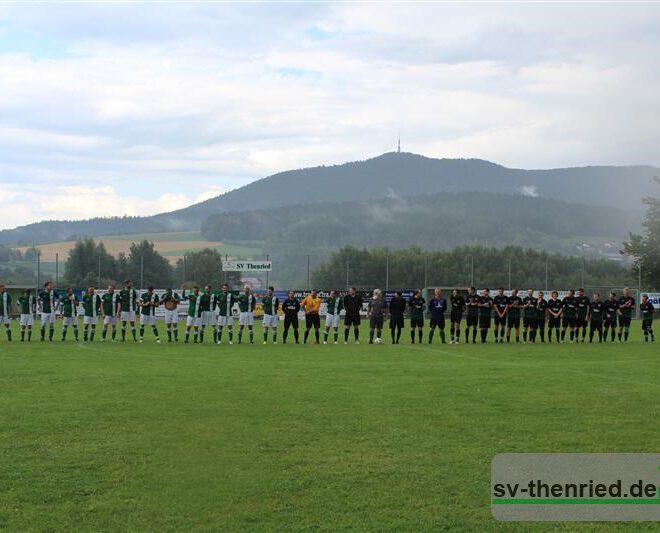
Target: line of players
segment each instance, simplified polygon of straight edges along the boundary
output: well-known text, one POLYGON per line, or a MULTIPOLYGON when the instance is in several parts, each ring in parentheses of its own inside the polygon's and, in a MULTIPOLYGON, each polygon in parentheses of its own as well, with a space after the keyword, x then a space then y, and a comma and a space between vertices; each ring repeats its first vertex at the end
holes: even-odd
MULTIPOLYGON (((596 291, 591 301, 580 288, 577 295, 571 288, 561 301, 556 290, 547 301, 540 290, 535 296, 531 288, 522 299, 515 288, 508 297, 501 287, 492 298, 489 289, 483 289, 480 295, 473 286, 465 298, 454 288, 448 303, 440 289, 435 289, 434 296, 427 305, 419 289, 407 302, 399 291, 388 304, 378 288, 368 301, 369 343, 380 342, 386 314, 388 315, 392 344, 399 344, 406 310, 410 313, 411 343, 422 342, 426 311, 430 312, 430 329, 427 342, 432 343, 436 328, 441 342, 445 343, 445 313, 450 310, 450 344, 460 343, 462 319, 466 318, 465 341, 475 343, 480 331, 481 342, 486 342, 493 321, 495 343, 511 342, 511 334, 515 332, 515 342, 522 342, 546 342, 552 342, 553 330, 556 342, 564 342, 568 333, 570 342, 585 342, 588 333, 589 341, 628 341, 631 321, 635 302, 627 287, 619 299, 613 291, 604 301, 596 291)), ((121 324, 121 340, 125 342, 128 327, 134 342, 138 342, 136 321, 139 316, 139 342, 143 341, 145 329, 150 326, 158 344, 160 340, 156 318, 156 308, 165 307, 165 323, 168 342, 179 341, 179 302, 188 299, 184 342, 203 343, 207 327, 212 330, 214 343, 220 344, 226 327, 229 343, 234 344, 233 309, 237 303, 239 310, 237 338, 240 345, 246 328, 250 344, 254 342, 253 326, 256 298, 248 285, 237 297, 225 283, 220 292, 207 285, 202 292, 197 286, 187 295, 185 286, 180 296, 169 288, 161 299, 150 286, 140 297, 129 279, 118 292, 112 284, 102 297, 91 287, 83 297, 83 341, 94 341, 97 325, 102 323, 101 342, 105 341, 110 332, 112 342, 116 341, 118 325, 121 324)), ((40 311, 41 341, 53 341, 56 317, 61 317, 63 324, 61 341, 65 341, 70 327, 77 342, 79 338, 78 300, 71 288, 61 299, 49 281, 35 299, 28 289, 19 297, 21 341, 31 341, 35 312, 40 311)), ((273 344, 277 341, 280 308, 284 316, 283 342, 286 343, 291 329, 296 343, 300 342, 298 316, 301 309, 305 315, 304 344, 313 328, 316 342, 320 342, 320 308, 322 301, 315 289, 300 302, 292 290, 282 303, 275 294, 272 286, 262 298, 263 313, 263 341, 265 345, 271 333, 273 344)), ((344 344, 348 343, 351 327, 355 343, 359 343, 360 314, 364 301, 352 287, 344 297, 332 290, 326 302, 324 345, 332 332, 337 345, 339 336, 340 316, 344 311, 344 344)), ((645 341, 655 341, 652 326, 654 307, 645 294, 640 305, 645 341)), ((10 316, 11 296, 0 284, 0 323, 5 323, 7 339, 11 341, 10 316)))

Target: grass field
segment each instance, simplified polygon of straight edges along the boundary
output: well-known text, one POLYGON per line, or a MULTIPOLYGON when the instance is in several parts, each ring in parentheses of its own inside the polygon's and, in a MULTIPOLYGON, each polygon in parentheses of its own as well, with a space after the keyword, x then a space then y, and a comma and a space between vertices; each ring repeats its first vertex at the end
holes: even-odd
POLYGON ((261 345, 260 330, 253 345, 156 345, 150 335, 143 344, 7 343, 0 337, 0 528, 11 530, 405 530, 521 531, 657 529, 653 524, 509 524, 493 521, 489 508, 490 461, 495 453, 506 451, 657 452, 660 439, 660 362, 657 345, 641 343, 636 322, 632 342, 624 345, 409 345, 406 330, 401 345, 332 346, 261 345))

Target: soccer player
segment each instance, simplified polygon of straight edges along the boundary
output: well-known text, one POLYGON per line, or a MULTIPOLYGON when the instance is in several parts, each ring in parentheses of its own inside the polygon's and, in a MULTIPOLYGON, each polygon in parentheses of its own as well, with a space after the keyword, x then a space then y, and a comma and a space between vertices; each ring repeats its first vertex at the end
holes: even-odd
POLYGON ((584 288, 579 288, 576 298, 576 342, 580 342, 580 331, 582 329, 581 342, 585 342, 587 331, 587 327, 590 302, 589 298, 585 294, 584 288))
MULTIPOLYGON (((193 328, 193 343, 198 343, 199 328, 202 310, 201 305, 201 298, 199 286, 193 286, 193 292, 188 295, 188 309, 184 343, 189 343, 190 332, 193 328)), ((182 298, 186 300, 186 288, 182 287, 182 298)))
POLYGON ((507 329, 506 333, 507 343, 510 342, 511 331, 515 329, 516 335, 516 342, 520 343, 520 330, 521 310, 523 306, 523 301, 518 294, 518 289, 513 289, 509 298, 509 301, 507 313, 507 329))
POLYGON ((545 343, 545 329, 547 309, 548 304, 544 298, 544 294, 542 291, 538 291, 536 306, 536 310, 537 314, 535 323, 533 331, 533 338, 535 342, 537 334, 539 334, 541 343, 545 343))
POLYGON ((610 292, 608 298, 605 303, 604 339, 606 342, 608 338, 608 330, 611 330, 611 342, 616 342, 617 317, 619 304, 615 292, 610 292))
POLYGON ((0 323, 3 323, 5 326, 6 335, 9 342, 11 342, 11 307, 12 299, 6 288, 4 284, 0 284, 0 323))
POLYGON ((576 306, 575 293, 573 289, 569 289, 566 297, 563 298, 562 303, 562 326, 561 341, 564 342, 566 334, 566 330, 570 328, 570 342, 573 343, 576 335, 576 306))
POLYGON ((466 343, 469 343, 470 332, 470 328, 472 328, 472 343, 476 343, 477 330, 478 326, 479 308, 479 296, 476 292, 475 286, 468 289, 468 294, 466 300, 466 307, 467 311, 466 316, 466 329, 465 333, 466 337, 466 343))
POLYGON ((605 311, 605 304, 601 300, 599 292, 595 292, 593 296, 593 301, 591 302, 589 307, 588 318, 590 326, 589 331, 589 342, 593 343, 594 334, 598 332, 598 339, 599 343, 603 343, 603 323, 605 311))
POLYGON ((428 306, 431 315, 430 322, 430 330, 428 343, 431 344, 437 326, 442 345, 446 343, 445 334, 445 317, 444 315, 447 309, 447 301, 442 295, 442 288, 435 288, 434 293, 434 298, 431 299, 428 306))
POLYGON ((369 344, 374 344, 374 335, 377 342, 381 342, 381 338, 384 321, 384 315, 387 305, 380 289, 375 289, 373 295, 368 304, 368 311, 370 319, 370 337, 369 344))
POLYGON ((359 329, 361 320, 360 315, 363 305, 363 301, 361 296, 357 295, 355 287, 350 287, 348 293, 344 298, 345 319, 344 344, 348 344, 349 331, 351 326, 354 328, 354 334, 355 344, 359 344, 359 329))
POLYGON ((389 304, 390 319, 389 321, 392 343, 395 344, 399 344, 402 331, 404 324, 404 316, 407 304, 401 291, 396 291, 395 295, 392 299, 389 304))
POLYGON ((652 343, 655 341, 654 333, 652 327, 653 318, 654 314, 654 307, 653 303, 649 300, 648 295, 643 295, 642 300, 640 307, 642 318, 642 329, 644 334, 645 342, 649 342, 649 337, 652 343))
POLYGON ((67 333, 69 326, 73 326, 74 336, 77 343, 79 339, 78 330, 78 301, 72 288, 66 288, 66 294, 62 302, 62 309, 61 316, 63 320, 62 338, 61 339, 63 343, 66 339, 67 333))
POLYGON ((561 316, 562 312, 562 303, 558 298, 558 292, 553 289, 550 300, 547 301, 548 319, 548 340, 551 344, 553 329, 555 332, 556 342, 560 343, 561 316))
POLYGON ((105 341, 107 334, 108 326, 112 326, 112 342, 116 342, 117 319, 120 315, 121 309, 121 298, 120 294, 115 292, 115 287, 110 285, 106 294, 101 297, 103 322, 102 338, 101 342, 105 341))
POLYGON ((334 329, 334 345, 338 344, 338 331, 340 320, 340 314, 343 307, 343 298, 341 298, 335 290, 331 290, 327 302, 326 301, 327 308, 325 321, 326 327, 324 338, 324 344, 327 344, 329 333, 331 328, 334 329))
POLYGON ((178 323, 179 319, 178 314, 178 306, 180 302, 180 298, 178 294, 173 292, 172 288, 168 288, 159 303, 165 307, 165 320, 168 338, 168 342, 171 343, 174 334, 174 341, 178 343, 178 323))
POLYGON ((217 303, 215 294, 212 290, 211 285, 206 285, 204 289, 204 293, 200 295, 200 300, 201 312, 199 342, 204 343, 204 335, 206 326, 212 327, 213 331, 213 344, 217 343, 217 329, 215 315, 215 310, 217 303))
POLYGON ((528 341, 533 342, 532 336, 532 331, 534 330, 537 316, 536 306, 537 300, 533 294, 533 289, 529 288, 527 292, 527 296, 523 299, 523 344, 528 341))
POLYGON ((422 290, 418 288, 415 292, 413 297, 409 300, 408 305, 410 309, 411 339, 411 343, 415 345, 415 333, 417 332, 420 345, 422 343, 423 335, 424 317, 424 313, 426 302, 422 295, 422 290))
POLYGON ((218 299, 217 305, 219 313, 218 318, 218 338, 217 343, 221 345, 223 330, 225 326, 228 328, 229 344, 233 344, 233 308, 236 302, 236 297, 230 292, 228 283, 224 283, 222 286, 222 291, 218 299))
POLYGON ((46 328, 48 325, 49 331, 49 342, 53 340, 55 326, 56 312, 59 305, 59 296, 53 288, 53 284, 51 281, 47 281, 44 285, 44 290, 39 295, 39 301, 41 309, 41 342, 45 341, 45 336, 46 328))
POLYGON ((507 314, 509 302, 509 298, 504 293, 504 287, 498 288, 498 292, 493 299, 494 309, 494 322, 495 328, 494 332, 495 338, 495 343, 504 343, 505 331, 507 320, 507 314))
POLYGON ((296 344, 300 343, 299 342, 298 319, 298 314, 300 310, 300 302, 295 296, 294 291, 289 291, 288 298, 283 302, 282 307, 284 314, 284 322, 283 343, 286 344, 289 328, 293 329, 296 344))
POLYGON ((263 321, 263 344, 267 344, 268 330, 272 328, 272 334, 273 344, 277 344, 277 330, 279 318, 278 313, 279 305, 280 303, 278 298, 274 294, 274 287, 270 286, 268 289, 267 293, 262 299, 262 305, 264 314, 263 321))
POLYGON ((630 328, 632 316, 632 311, 635 306, 635 302, 630 293, 630 289, 627 287, 623 289, 623 295, 619 299, 619 327, 618 338, 619 342, 622 342, 622 335, 625 342, 628 342, 630 328))
POLYGON ((465 309, 465 300, 458 289, 453 289, 450 299, 451 310, 450 313, 450 331, 451 339, 450 344, 458 344, 459 342, 461 333, 460 328, 463 313, 465 309))
MULTIPOLYGON (((31 293, 31 289, 26 289, 18 299, 18 302, 21 309, 20 318, 21 338, 21 342, 25 342, 25 335, 27 330, 28 343, 31 340, 33 323, 37 305, 36 298, 31 293)), ((0 308, 3 306, 0 302, 0 308)))
POLYGON ((158 295, 154 293, 154 286, 149 286, 146 292, 142 294, 140 304, 141 309, 140 314, 140 338, 139 342, 142 343, 144 339, 145 326, 149 325, 152 327, 152 331, 156 339, 156 342, 160 344, 160 339, 157 328, 157 324, 155 312, 160 303, 158 295))
POLYGON ((493 300, 490 296, 490 289, 484 288, 478 300, 479 318, 479 326, 481 333, 481 342, 486 344, 487 340, 488 331, 491 325, 491 316, 493 304, 493 300))
POLYGON ((248 326, 249 338, 251 345, 254 341, 253 324, 253 313, 256 306, 256 298, 251 292, 249 285, 244 285, 244 292, 238 297, 239 315, 239 324, 238 343, 241 344, 244 327, 248 326))
POLYGON ((130 322, 133 341, 137 343, 136 318, 136 314, 138 297, 137 292, 133 287, 131 280, 125 280, 124 287, 120 292, 121 304, 121 321, 122 325, 121 334, 121 338, 122 342, 125 342, 127 322, 130 322))
POLYGON ((319 313, 321 302, 316 290, 312 290, 310 295, 306 296, 301 303, 301 307, 305 313, 306 327, 304 334, 304 339, 303 344, 306 344, 311 328, 314 327, 316 342, 318 345, 320 341, 320 318, 319 313))
POLYGON ((89 340, 93 342, 98 321, 98 317, 101 313, 101 308, 102 304, 101 299, 95 292, 94 288, 90 287, 84 295, 82 299, 83 307, 83 324, 84 328, 83 333, 83 341, 86 342, 89 340), (89 330, 91 326, 91 335, 89 330))

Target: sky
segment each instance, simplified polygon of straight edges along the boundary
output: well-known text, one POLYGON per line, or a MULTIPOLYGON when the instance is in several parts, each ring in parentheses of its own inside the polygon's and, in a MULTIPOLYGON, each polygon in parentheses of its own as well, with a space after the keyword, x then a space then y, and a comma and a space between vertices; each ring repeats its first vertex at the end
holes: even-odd
POLYGON ((660 164, 660 4, 601 4, 263 3, 144 3, 0 4, 0 230, 46 219, 77 219, 98 216, 143 215, 178 209, 283 170, 364 159, 394 150, 400 134, 402 150, 430 156, 483 158, 514 168, 542 168, 607 164, 660 164))

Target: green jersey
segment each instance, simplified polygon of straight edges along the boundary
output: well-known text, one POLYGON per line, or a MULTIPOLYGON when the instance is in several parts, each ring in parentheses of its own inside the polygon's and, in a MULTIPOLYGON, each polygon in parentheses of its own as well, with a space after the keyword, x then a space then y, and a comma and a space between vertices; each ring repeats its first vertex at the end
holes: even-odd
POLYGON ((137 298, 138 298, 136 290, 132 288, 131 289, 125 288, 120 291, 121 304, 121 308, 123 312, 131 312, 137 310, 137 298))
POLYGON ((335 316, 340 314, 340 313, 343 308, 343 298, 339 297, 329 297, 327 301, 327 314, 335 316))
POLYGON ((214 311, 216 304, 216 295, 212 292, 205 292, 200 294, 200 300, 201 300, 200 304, 203 312, 208 311, 214 311))
POLYGON ((52 313, 56 312, 59 300, 59 295, 53 290, 48 291, 44 291, 40 293, 39 298, 41 305, 41 311, 44 313, 52 313))
POLYGON ((22 295, 17 299, 21 309, 21 314, 25 315, 32 314, 35 308, 36 304, 36 299, 33 295, 25 296, 27 295, 22 295))
POLYGON ((64 317, 68 318, 72 318, 78 316, 78 301, 74 294, 64 296, 62 303, 62 313, 64 317))
POLYGON ((10 310, 12 299, 8 292, 4 291, 0 296, 0 316, 6 317, 10 316, 10 310))
POLYGON ((115 292, 111 294, 109 293, 104 294, 101 299, 102 303, 103 314, 107 316, 117 316, 121 302, 121 298, 119 293, 115 292))
POLYGON ((141 314, 147 316, 154 316, 156 307, 158 307, 159 303, 159 297, 154 293, 146 292, 142 294, 141 299, 142 306, 141 307, 141 314))
POLYGON ((82 303, 83 301, 84 316, 89 317, 96 317, 100 314, 101 302, 101 297, 96 294, 91 295, 87 293, 83 295, 82 303))
POLYGON ((276 315, 279 308, 279 299, 275 296, 265 295, 262 300, 263 311, 265 315, 276 315))
POLYGON ((254 295, 250 293, 249 295, 243 293, 239 295, 238 300, 239 311, 244 313, 245 312, 250 312, 254 311, 256 304, 256 299, 254 295))
POLYGON ((202 311, 202 294, 197 294, 191 293, 188 297, 189 302, 188 309, 188 316, 195 318, 200 318, 202 311))
POLYGON ((233 294, 228 292, 229 293, 221 293, 218 298, 217 302, 217 306, 219 310, 219 316, 232 316, 232 309, 236 302, 236 298, 233 294))

